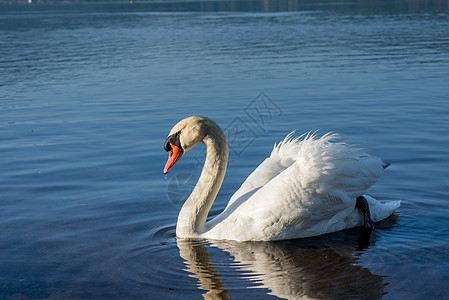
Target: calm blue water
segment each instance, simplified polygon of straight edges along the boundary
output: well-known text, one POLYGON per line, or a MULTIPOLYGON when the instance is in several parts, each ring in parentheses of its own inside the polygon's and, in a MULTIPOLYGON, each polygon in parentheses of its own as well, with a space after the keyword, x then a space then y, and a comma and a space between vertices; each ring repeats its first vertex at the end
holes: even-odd
POLYGON ((447 1, 251 1, 183 1, 135 3, 0 5, 0 299, 218 299, 274 299, 278 298, 359 299, 448 299, 449 265, 449 13, 447 1), (339 132, 347 140, 392 163, 380 182, 369 193, 380 200, 403 200, 399 211, 367 237, 358 228, 315 238, 274 243, 184 242, 175 240, 174 231, 179 208, 200 173, 205 148, 197 147, 182 158, 165 179, 162 172, 167 156, 162 146, 171 127, 180 119, 193 114, 208 116, 224 127, 232 148, 228 172, 211 214, 216 215, 248 174, 269 154, 274 144, 295 128, 300 133, 315 130, 339 132))

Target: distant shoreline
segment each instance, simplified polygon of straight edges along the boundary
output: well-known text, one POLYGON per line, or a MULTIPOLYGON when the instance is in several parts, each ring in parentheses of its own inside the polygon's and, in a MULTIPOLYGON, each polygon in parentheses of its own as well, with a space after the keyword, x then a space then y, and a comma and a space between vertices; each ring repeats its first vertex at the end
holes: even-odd
MULTIPOLYGON (((127 3, 130 1, 124 0, 0 0, 0 4, 57 4, 61 3, 62 4, 72 3, 89 2, 89 3, 94 2, 123 2, 127 3)), ((135 2, 148 2, 150 1, 144 0, 132 0, 135 2)))

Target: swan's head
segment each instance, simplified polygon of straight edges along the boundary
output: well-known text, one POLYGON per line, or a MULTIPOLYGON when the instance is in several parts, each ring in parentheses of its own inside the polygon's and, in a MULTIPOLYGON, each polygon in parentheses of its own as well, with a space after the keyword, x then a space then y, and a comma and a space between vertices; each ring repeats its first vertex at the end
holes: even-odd
POLYGON ((164 144, 164 149, 170 154, 164 169, 164 174, 167 174, 171 168, 181 157, 184 153, 191 149, 205 138, 212 126, 213 127, 218 127, 215 122, 208 118, 197 116, 191 116, 180 121, 172 128, 164 144))

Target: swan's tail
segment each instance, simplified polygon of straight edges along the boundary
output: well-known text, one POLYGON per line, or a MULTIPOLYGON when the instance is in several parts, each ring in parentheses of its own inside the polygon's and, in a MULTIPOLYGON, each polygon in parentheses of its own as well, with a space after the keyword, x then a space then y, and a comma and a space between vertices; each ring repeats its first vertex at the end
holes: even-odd
POLYGON ((382 167, 384 168, 382 169, 385 169, 391 165, 391 163, 386 161, 383 161, 382 167))
POLYGON ((372 218, 375 222, 377 222, 384 219, 388 217, 400 206, 401 202, 400 200, 395 200, 383 202, 379 202, 379 201, 367 195, 364 195, 365 199, 367 200, 369 205, 372 218))

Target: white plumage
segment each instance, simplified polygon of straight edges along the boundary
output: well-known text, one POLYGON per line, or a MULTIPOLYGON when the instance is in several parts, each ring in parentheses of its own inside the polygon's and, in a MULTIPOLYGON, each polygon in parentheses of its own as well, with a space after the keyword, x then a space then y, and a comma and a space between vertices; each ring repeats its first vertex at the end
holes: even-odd
MULTIPOLYGON (((255 241, 281 240, 314 236, 363 225, 362 213, 356 207, 356 197, 364 195, 369 188, 380 179, 383 169, 383 161, 341 141, 337 134, 329 134, 319 137, 315 134, 308 134, 296 139, 290 134, 274 148, 270 155, 255 169, 231 198, 227 206, 221 214, 205 224, 198 224, 198 219, 194 220, 196 215, 207 214, 221 184, 220 175, 223 169, 215 166, 223 164, 222 160, 227 160, 227 145, 223 145, 222 130, 210 119, 199 117, 189 117, 198 119, 188 120, 207 128, 208 134, 201 140, 206 144, 207 154, 205 165, 197 186, 182 209, 178 220, 177 233, 179 237, 199 237, 222 240, 255 241), (207 208, 204 213, 203 206, 207 208)), ((400 205, 400 201, 382 203, 365 195, 374 223, 389 216, 400 205)), ((185 126, 180 130, 181 146, 189 149, 194 146, 188 145, 187 139, 182 139, 184 133, 191 135, 190 129, 185 126)), ((177 127, 183 120, 171 131, 178 132, 177 127)))

